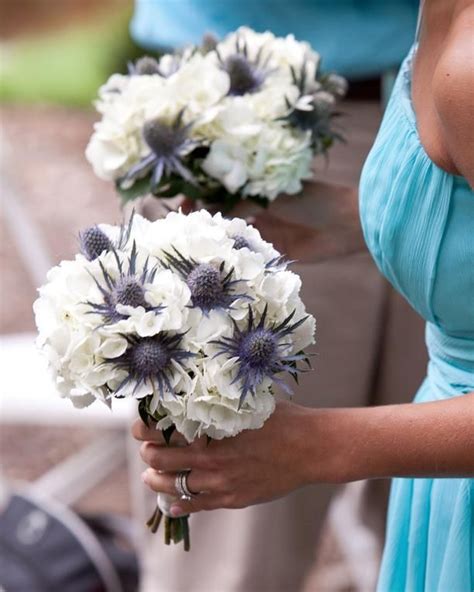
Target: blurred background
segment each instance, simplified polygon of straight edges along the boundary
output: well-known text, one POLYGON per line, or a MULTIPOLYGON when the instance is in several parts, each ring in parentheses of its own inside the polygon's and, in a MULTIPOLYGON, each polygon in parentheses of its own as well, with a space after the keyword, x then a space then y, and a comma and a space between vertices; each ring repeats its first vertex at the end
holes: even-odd
MULTIPOLYGON (((307 40, 322 54, 324 68, 348 77, 350 90, 342 107, 347 144, 339 145, 331 152, 329 166, 319 162, 315 173, 326 182, 345 185, 355 192, 361 166, 376 133, 393 78, 412 41, 416 22, 417 2, 410 0, 365 1, 285 0, 236 1, 138 0, 136 8, 131 0, 0 0, 0 110, 1 234, 0 257, 1 270, 0 321, 2 365, 0 421, 1 484, 5 492, 21 483, 29 483, 85 516, 110 515, 129 518, 134 514, 135 476, 130 473, 125 432, 129 417, 126 410, 113 419, 100 411, 78 417, 63 407, 69 403, 50 398, 43 404, 41 369, 35 360, 32 303, 49 267, 77 252, 77 231, 100 221, 119 222, 123 213, 112 186, 97 179, 83 156, 96 117, 92 104, 98 88, 112 72, 126 72, 128 62, 145 53, 197 42, 206 31, 222 35, 242 24, 280 34, 294 33, 298 39, 307 40), (94 454, 99 462, 86 465, 94 454)), ((421 327, 380 279, 367 281, 378 282, 376 296, 383 330, 373 352, 369 371, 371 389, 384 382, 397 401, 410 396, 416 386, 424 364, 421 327), (413 332, 409 365, 391 342, 394 322, 401 322, 413 332), (403 389, 397 381, 396 368, 405 367, 403 389)), ((364 589, 363 565, 357 566, 342 542, 350 533, 337 531, 336 521, 326 520, 314 552, 314 563, 304 582, 305 591, 343 591, 364 589)), ((364 521, 375 535, 368 564, 375 571, 383 528, 383 503, 364 521)), ((133 538, 133 521, 120 523, 129 545, 133 538)), ((137 567, 130 562, 123 568, 131 573, 137 567)), ((353 507, 365 513, 352 496, 353 507)), ((374 403, 373 391, 365 399, 374 403)), ((132 575, 128 585, 135 587, 132 575)))

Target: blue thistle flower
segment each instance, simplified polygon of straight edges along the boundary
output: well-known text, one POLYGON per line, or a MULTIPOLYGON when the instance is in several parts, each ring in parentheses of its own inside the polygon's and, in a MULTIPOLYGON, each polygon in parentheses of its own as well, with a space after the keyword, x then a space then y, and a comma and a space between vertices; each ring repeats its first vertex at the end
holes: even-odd
POLYGON ((145 55, 134 62, 128 62, 128 72, 129 76, 154 75, 158 75, 164 78, 167 78, 178 71, 181 66, 182 60, 181 55, 177 54, 172 56, 171 64, 167 70, 162 69, 159 62, 155 58, 145 55))
POLYGON ((117 310, 117 305, 137 307, 141 306, 147 311, 153 311, 157 314, 163 310, 163 306, 152 306, 145 300, 145 283, 153 283, 158 267, 148 268, 149 262, 148 257, 141 272, 137 272, 137 252, 136 245, 134 241, 131 253, 128 259, 128 268, 125 270, 116 250, 112 248, 117 265, 118 277, 114 278, 105 268, 101 260, 99 262, 104 282, 103 286, 92 276, 103 297, 103 303, 86 302, 92 309, 88 314, 98 314, 102 316, 104 321, 102 326, 113 324, 128 317, 117 310))
POLYGON ((92 226, 79 233, 80 252, 90 261, 94 260, 100 256, 104 251, 109 252, 113 247, 113 243, 105 233, 97 226, 92 226))
POLYGON ((253 250, 249 242, 241 235, 235 235, 231 237, 234 241, 233 249, 240 250, 244 248, 248 248, 249 250, 253 250))
POLYGON ((295 260, 290 260, 284 255, 279 255, 266 262, 265 267, 265 273, 275 273, 286 270, 288 266, 295 262, 295 260))
POLYGON ((138 59, 134 62, 127 62, 129 76, 154 75, 156 74, 161 75, 159 63, 156 59, 150 56, 146 55, 138 59))
POLYGON ((303 352, 296 354, 287 354, 292 344, 281 340, 290 335, 309 318, 306 316, 297 321, 292 323, 296 310, 289 315, 278 325, 270 325, 266 323, 267 310, 266 306, 257 325, 254 321, 254 315, 250 305, 246 330, 241 330, 233 319, 234 333, 232 337, 225 337, 212 342, 218 349, 216 356, 225 355, 229 358, 237 358, 238 369, 232 385, 241 380, 242 388, 239 404, 240 408, 249 392, 254 396, 256 389, 266 377, 280 385, 286 393, 292 394, 290 387, 276 375, 283 372, 289 372, 297 381, 297 375, 304 370, 297 367, 297 362, 304 361, 309 365, 308 356, 303 352))
POLYGON ((173 247, 174 254, 164 251, 165 259, 164 265, 178 273, 187 284, 191 293, 192 307, 198 307, 207 315, 211 310, 222 308, 229 309, 236 300, 240 298, 251 299, 247 295, 234 292, 235 286, 245 280, 233 280, 234 268, 227 272, 225 270, 225 263, 223 262, 217 267, 209 263, 201 263, 191 258, 184 257, 178 250, 173 247))
POLYGON ((127 349, 121 356, 111 359, 106 359, 104 363, 112 365, 115 369, 126 371, 127 375, 115 391, 116 396, 120 397, 120 391, 128 385, 135 383, 133 394, 144 384, 149 383, 154 392, 158 392, 160 399, 164 396, 165 391, 173 392, 170 380, 173 374, 174 368, 173 362, 178 364, 195 355, 180 348, 184 333, 178 333, 173 335, 166 333, 161 333, 152 337, 141 338, 133 335, 124 336, 128 343, 127 349))
POLYGON ((188 137, 188 133, 193 124, 182 125, 183 109, 179 113, 171 125, 160 119, 146 122, 143 128, 143 137, 151 152, 131 168, 119 181, 119 185, 142 178, 151 173, 151 191, 156 190, 164 176, 168 177, 174 173, 180 176, 190 184, 197 185, 197 181, 192 173, 182 162, 183 156, 199 144, 188 137))
POLYGON ((222 69, 229 75, 230 81, 229 95, 238 96, 256 92, 260 89, 268 75, 272 70, 268 68, 268 63, 270 59, 270 54, 263 60, 263 45, 259 50, 254 60, 249 58, 248 53, 247 43, 239 37, 237 37, 235 47, 235 53, 223 59, 216 48, 216 52, 222 69))
POLYGON ((317 72, 314 80, 309 80, 306 60, 304 60, 300 71, 298 73, 292 65, 290 68, 294 85, 298 88, 299 94, 299 99, 310 91, 312 97, 306 108, 302 109, 293 104, 285 97, 286 106, 288 110, 288 114, 279 119, 287 122, 290 126, 305 132, 310 132, 312 141, 313 150, 318 153, 320 152, 325 153, 331 147, 335 140, 344 142, 345 140, 343 135, 339 133, 333 124, 333 120, 341 115, 341 113, 333 110, 331 106, 325 103, 317 100, 317 93, 312 92, 311 86, 317 81, 322 89, 332 92, 329 76, 318 77, 317 72))
POLYGON ((135 211, 133 210, 127 225, 125 223, 121 223, 119 237, 115 245, 112 241, 97 225, 89 227, 83 231, 79 233, 79 243, 81 253, 90 261, 97 259, 102 253, 111 251, 115 248, 122 249, 125 247, 129 240, 131 233, 135 211))
POLYGON ((205 33, 202 39, 200 50, 203 55, 205 55, 212 51, 215 51, 219 42, 218 38, 211 33, 205 33))

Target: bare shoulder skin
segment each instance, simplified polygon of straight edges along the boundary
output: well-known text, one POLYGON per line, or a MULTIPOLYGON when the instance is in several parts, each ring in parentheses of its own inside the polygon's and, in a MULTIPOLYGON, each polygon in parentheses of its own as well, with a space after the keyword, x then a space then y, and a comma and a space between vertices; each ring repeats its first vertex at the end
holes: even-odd
POLYGON ((417 118, 420 139, 427 154, 439 167, 455 175, 463 175, 474 188, 474 1, 460 0, 456 1, 438 0, 426 0, 424 8, 419 47, 415 60, 412 83, 412 98, 417 118))

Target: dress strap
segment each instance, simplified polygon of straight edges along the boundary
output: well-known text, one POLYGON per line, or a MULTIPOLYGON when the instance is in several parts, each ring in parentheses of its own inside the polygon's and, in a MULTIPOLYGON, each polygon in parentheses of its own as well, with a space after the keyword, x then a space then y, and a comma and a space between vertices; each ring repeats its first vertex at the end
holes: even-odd
POLYGON ((417 45, 419 40, 420 33, 422 20, 424 1, 425 0, 420 0, 420 4, 419 9, 417 23, 415 35, 415 45, 417 45))

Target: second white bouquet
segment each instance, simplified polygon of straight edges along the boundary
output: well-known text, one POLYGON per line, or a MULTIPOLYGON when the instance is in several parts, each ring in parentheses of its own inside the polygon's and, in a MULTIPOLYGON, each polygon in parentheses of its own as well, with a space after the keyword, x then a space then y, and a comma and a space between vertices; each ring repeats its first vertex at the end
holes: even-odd
POLYGON ((228 211, 241 199, 250 199, 264 206, 283 193, 296 194, 302 190, 302 182, 312 177, 312 163, 314 155, 327 153, 334 141, 342 138, 335 125, 336 101, 346 93, 346 81, 339 76, 321 71, 319 54, 307 43, 298 41, 291 35, 284 38, 243 27, 220 41, 207 39, 201 47, 189 48, 180 53, 162 55, 160 59, 145 56, 130 66, 128 75, 114 74, 100 90, 96 107, 101 116, 85 153, 98 176, 114 183, 125 200, 149 194, 163 198, 183 195, 206 206, 212 205, 228 211))
MULTIPOLYGON (((136 215, 123 227, 103 225, 88 228, 80 235, 81 253, 51 270, 34 306, 39 335, 39 344, 47 358, 59 392, 81 408, 98 399, 110 406, 113 400, 124 397, 138 399, 141 419, 154 422, 168 439, 175 428, 189 443, 201 436, 217 439, 234 436, 243 430, 260 428, 275 409, 274 385, 279 384, 287 392, 291 392, 281 376, 287 373, 297 377, 300 362, 309 362, 305 349, 314 342, 315 319, 306 312, 300 296, 301 279, 289 269, 283 257, 250 226, 240 219, 229 220, 201 210, 186 216, 178 211, 152 223, 136 215)), ((167 539, 189 541, 188 520, 166 516, 167 539)), ((162 499, 161 509, 155 513, 151 525, 155 530, 167 503, 162 499)))

